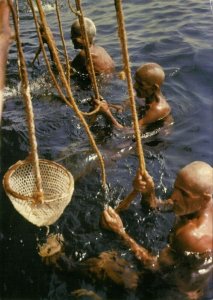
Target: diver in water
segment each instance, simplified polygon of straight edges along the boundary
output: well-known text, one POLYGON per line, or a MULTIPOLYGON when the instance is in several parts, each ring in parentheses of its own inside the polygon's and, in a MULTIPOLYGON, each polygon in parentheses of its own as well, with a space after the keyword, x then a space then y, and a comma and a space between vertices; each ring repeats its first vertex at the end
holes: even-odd
MULTIPOLYGON (((115 64, 113 60, 103 47, 98 46, 94 44, 94 39, 96 35, 96 26, 92 20, 88 18, 84 18, 85 23, 85 27, 89 41, 90 51, 94 68, 95 74, 109 74, 113 72, 115 68, 115 64)), ((80 49, 80 51, 75 58, 71 62, 72 69, 80 73, 88 74, 88 66, 86 54, 84 48, 84 41, 81 32, 80 24, 78 19, 73 22, 71 29, 71 39, 73 43, 75 49, 80 49)))
MULTIPOLYGON (((147 63, 142 65, 137 69, 134 77, 135 81, 134 86, 135 91, 138 98, 145 99, 145 106, 139 106, 139 111, 138 115, 139 121, 139 126, 143 132, 149 132, 160 128, 164 126, 168 126, 172 125, 173 121, 171 114, 171 108, 166 99, 162 94, 161 87, 165 79, 165 74, 162 67, 156 63, 147 63)), ((129 106, 129 100, 122 105, 122 110, 125 110, 126 107, 129 106)), ((106 105, 101 108, 103 112, 105 108, 106 114, 108 109, 107 105, 106 105)), ((128 127, 123 127, 123 131, 132 131, 128 127)))
POLYGON ((147 63, 142 65, 137 69, 134 77, 135 81, 134 87, 136 92, 137 97, 145 99, 145 108, 144 115, 139 117, 139 127, 143 127, 161 120, 166 120, 171 112, 171 108, 163 95, 161 91, 161 87, 165 79, 165 74, 162 68, 159 64, 155 63, 147 63))
POLYGON ((133 182, 135 194, 130 194, 133 201, 136 194, 142 193, 142 202, 154 209, 159 209, 163 211, 173 210, 176 216, 176 222, 170 234, 168 245, 162 250, 158 256, 152 255, 148 250, 141 246, 127 234, 120 217, 113 208, 109 207, 103 212, 102 219, 102 223, 105 228, 113 231, 120 236, 133 252, 138 260, 145 266, 143 267, 153 273, 160 272, 160 277, 165 279, 168 284, 175 287, 189 299, 200 299, 203 291, 212 273, 213 267, 212 257, 213 249, 213 224, 212 226, 213 210, 212 196, 213 190, 213 168, 205 162, 195 161, 186 166, 179 171, 174 185, 174 189, 170 199, 164 201, 156 199, 154 183, 151 176, 146 171, 143 177, 139 172, 133 182))
MULTIPOLYGON (((95 45, 94 41, 96 34, 96 27, 93 21, 88 18, 84 18, 85 24, 85 29, 87 33, 89 44, 89 49, 91 54, 94 70, 96 74, 109 74, 114 72, 115 67, 115 63, 111 57, 103 47, 95 45)), ((88 75, 88 63, 84 47, 85 46, 83 37, 82 37, 80 24, 78 19, 76 19, 71 26, 71 34, 70 36, 75 49, 80 49, 80 51, 73 60, 70 60, 71 70, 72 68, 72 75, 76 74, 81 75, 88 75)), ((51 47, 49 47, 48 41, 42 24, 39 24, 39 28, 42 38, 44 44, 47 44, 50 55, 51 61, 54 63, 53 53, 52 52, 51 47)), ((32 62, 33 65, 41 51, 41 47, 40 45, 32 62)), ((63 54, 58 48, 57 50, 59 54, 63 54)))
MULTIPOLYGON (((159 143, 159 141, 153 138, 159 132, 163 135, 168 134, 173 121, 171 114, 171 109, 168 103, 162 94, 161 89, 165 76, 164 72, 161 66, 155 63, 146 63, 137 69, 135 76, 135 82, 134 86, 138 97, 145 98, 145 111, 143 117, 139 116, 139 123, 143 135, 142 136, 147 145, 153 143, 159 143)), ((107 129, 110 134, 110 139, 106 137, 108 132, 101 130, 97 127, 96 133, 97 131, 98 140, 105 140, 108 142, 101 143, 101 149, 106 165, 110 165, 119 159, 124 157, 135 151, 135 140, 133 136, 134 132, 133 127, 122 126, 118 121, 117 124, 114 116, 110 118, 111 113, 110 106, 106 101, 101 101, 99 114, 103 114, 117 130, 113 130, 113 133, 107 129)), ((77 178, 81 177, 93 169, 97 168, 97 156, 89 152, 84 154, 84 159, 81 157, 79 162, 82 166, 81 171, 83 172, 79 173, 79 167, 77 170, 78 174, 76 174, 77 178)), ((66 165, 71 164, 70 169, 75 173, 77 163, 73 163, 74 159, 70 159, 72 152, 70 149, 71 145, 58 157, 58 162, 60 162, 64 159, 66 159, 66 165)), ((123 104, 123 110, 127 104, 127 103, 123 104)))

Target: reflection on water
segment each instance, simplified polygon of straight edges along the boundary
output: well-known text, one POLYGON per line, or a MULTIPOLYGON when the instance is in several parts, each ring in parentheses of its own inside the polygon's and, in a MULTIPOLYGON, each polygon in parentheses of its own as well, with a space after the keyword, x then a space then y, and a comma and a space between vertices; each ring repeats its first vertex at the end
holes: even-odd
MULTIPOLYGON (((136 0, 132 2, 124 1, 124 10, 132 72, 142 63, 151 61, 159 63, 165 69, 166 77, 163 92, 171 105, 174 123, 171 135, 158 135, 150 139, 144 139, 144 151, 148 170, 155 179, 158 196, 165 197, 170 193, 177 169, 194 160, 202 160, 212 164, 212 103, 213 88, 212 83, 213 62, 212 58, 213 36, 211 28, 212 14, 209 2, 190 0, 186 2, 177 0, 171 2, 136 0)), ((61 101, 51 83, 42 58, 39 65, 34 68, 30 65, 38 45, 32 18, 26 3, 20 1, 21 10, 20 15, 21 35, 27 62, 33 99, 37 137, 40 156, 59 161, 78 175, 85 175, 77 181, 73 199, 58 222, 51 227, 51 232, 63 233, 66 243, 66 252, 76 261, 81 261, 87 257, 98 256, 100 252, 115 249, 139 268, 132 255, 115 236, 101 229, 99 225, 99 216, 106 203, 115 206, 130 190, 132 181, 138 162, 131 137, 117 141, 117 135, 100 119, 98 125, 98 141, 108 163, 107 170, 107 179, 110 191, 108 198, 103 195, 100 183, 100 169, 92 164, 94 158, 86 135, 79 121, 70 108, 61 101), (116 159, 112 159, 114 145, 127 150, 121 158, 116 151, 116 159), (86 165, 89 175, 81 174, 86 165)), ((57 272, 43 265, 37 253, 37 241, 45 237, 46 228, 39 229, 30 224, 16 213, 3 192, 0 212, 1 222, 0 240, 1 246, 1 295, 3 299, 74 299, 71 293, 74 289, 85 288, 93 290, 105 299, 141 299, 143 292, 143 285, 138 293, 118 289, 108 285, 103 285, 84 279, 57 272)), ((7 82, 1 135, 2 151, 2 174, 15 162, 26 157, 29 149, 24 109, 20 93, 15 45, 11 45, 7 74, 7 82)), ((140 242, 155 252, 165 247, 167 235, 173 222, 173 215, 147 214, 142 212, 138 199, 122 217, 128 231, 140 242)), ((97 36, 96 43, 104 46, 114 59, 118 73, 123 69, 113 1, 107 0, 93 4, 89 1, 84 1, 83 6, 87 16, 92 18, 97 26, 97 36)), ((101 93, 107 101, 118 104, 128 98, 127 85, 116 76, 100 86, 101 93)), ((76 54, 69 39, 70 25, 75 18, 69 11, 65 1, 61 5, 62 22, 70 58, 76 54)), ((60 49, 61 45, 53 1, 43 1, 49 24, 60 49)), ((79 84, 72 80, 71 84, 73 93, 83 111, 88 107, 84 100, 91 97, 91 91, 87 88, 83 89, 79 84)), ((154 299, 184 299, 178 292, 161 286, 155 288, 156 294, 154 299)), ((128 110, 124 116, 116 116, 129 126, 131 118, 128 110)), ((209 291, 204 299, 212 300, 213 294, 209 291)), ((93 128, 96 135, 97 128, 93 128)))

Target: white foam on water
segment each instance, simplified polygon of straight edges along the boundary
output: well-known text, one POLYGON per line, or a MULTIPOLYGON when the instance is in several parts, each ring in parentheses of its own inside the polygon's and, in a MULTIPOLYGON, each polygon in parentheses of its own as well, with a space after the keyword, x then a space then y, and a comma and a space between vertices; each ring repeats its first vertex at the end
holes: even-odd
POLYGON ((19 82, 16 87, 9 87, 7 85, 4 89, 4 93, 3 91, 4 96, 4 100, 5 100, 10 97, 17 96, 20 92, 21 83, 19 82))
MULTIPOLYGON (((45 4, 43 0, 42 5, 43 9, 46 13, 47 12, 55 10, 55 4, 50 4, 46 3, 45 4)), ((36 12, 38 12, 38 8, 37 8, 36 4, 34 4, 34 8, 36 12)))

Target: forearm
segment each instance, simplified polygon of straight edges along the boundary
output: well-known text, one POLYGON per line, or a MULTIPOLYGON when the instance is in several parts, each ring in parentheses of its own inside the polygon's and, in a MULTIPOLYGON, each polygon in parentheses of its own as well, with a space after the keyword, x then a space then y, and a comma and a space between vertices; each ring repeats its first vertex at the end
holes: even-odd
POLYGON ((133 239, 124 231, 120 233, 120 235, 125 242, 130 248, 133 253, 135 254, 136 258, 142 262, 146 268, 148 268, 154 270, 158 269, 158 261, 157 256, 154 256, 149 253, 148 250, 141 246, 136 243, 134 239, 133 239))
POLYGON ((142 204, 144 203, 150 207, 150 208, 155 209, 159 209, 161 211, 172 211, 173 209, 173 203, 171 199, 166 200, 162 200, 157 198, 156 199, 155 192, 153 192, 149 194, 142 194, 142 204))
POLYGON ((155 191, 150 192, 152 193, 142 193, 142 205, 143 203, 147 205, 151 208, 154 209, 158 207, 158 200, 155 195, 155 191))
POLYGON ((121 201, 115 210, 118 213, 123 210, 127 209, 131 203, 135 198, 139 192, 137 190, 133 189, 128 195, 128 196, 121 201))
POLYGON ((123 128, 123 127, 115 118, 112 114, 110 110, 110 109, 104 112, 105 116, 109 119, 116 128, 123 128))

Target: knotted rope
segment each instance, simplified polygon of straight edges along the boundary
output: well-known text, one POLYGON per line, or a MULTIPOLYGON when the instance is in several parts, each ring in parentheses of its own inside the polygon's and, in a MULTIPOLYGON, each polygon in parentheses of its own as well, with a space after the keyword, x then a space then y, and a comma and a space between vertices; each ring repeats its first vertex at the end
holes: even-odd
MULTIPOLYGON (((38 9, 41 21, 44 28, 45 35, 47 39, 48 44, 51 50, 55 64, 60 76, 60 78, 66 90, 68 97, 73 109, 85 128, 86 131, 93 149, 96 153, 100 162, 102 178, 102 183, 104 190, 106 187, 106 179, 104 161, 102 156, 96 144, 93 136, 89 129, 88 125, 81 112, 78 108, 73 97, 71 89, 63 70, 58 54, 54 40, 52 36, 52 34, 48 26, 45 15, 43 11, 42 5, 40 0, 36 0, 36 2, 38 9)), ((29 0, 31 4, 31 8, 32 8, 32 4, 31 0, 29 0)), ((42 50, 44 50, 44 47, 42 47, 42 50)), ((63 97, 63 101, 64 99, 66 97, 63 97)), ((41 44, 43 43, 40 40, 41 44)))
POLYGON ((25 106, 27 117, 27 122, 29 134, 30 148, 31 148, 29 160, 31 158, 34 166, 36 182, 37 191, 34 196, 35 199, 39 201, 43 201, 43 194, 41 178, 40 172, 38 155, 37 148, 37 143, 35 133, 34 117, 33 112, 33 108, 31 99, 30 90, 27 71, 26 64, 23 52, 21 45, 21 42, 19 34, 19 29, 18 20, 13 6, 11 0, 8 0, 8 4, 10 7, 14 24, 16 39, 17 46, 20 66, 19 67, 19 73, 21 80, 22 89, 22 93, 24 97, 25 102, 25 106))

